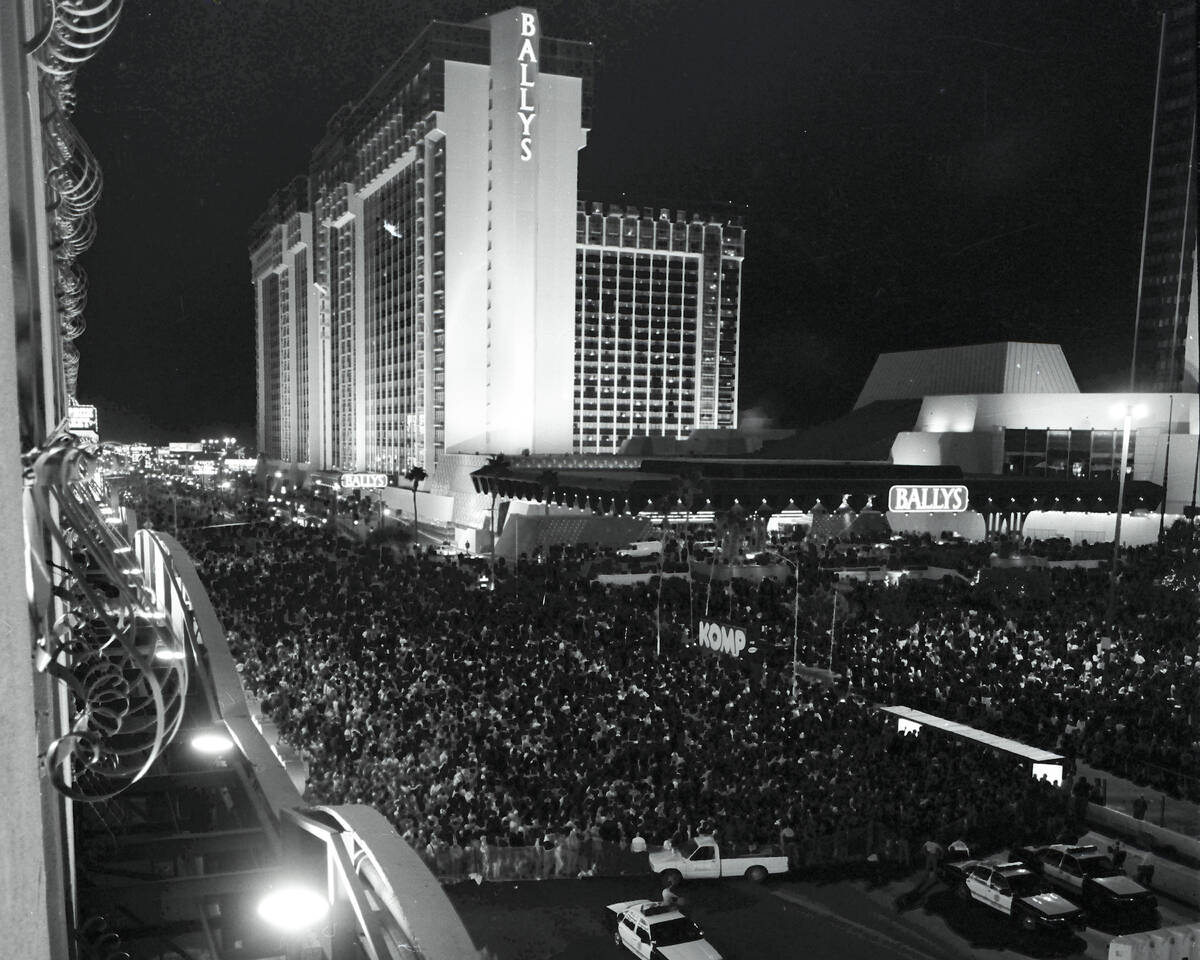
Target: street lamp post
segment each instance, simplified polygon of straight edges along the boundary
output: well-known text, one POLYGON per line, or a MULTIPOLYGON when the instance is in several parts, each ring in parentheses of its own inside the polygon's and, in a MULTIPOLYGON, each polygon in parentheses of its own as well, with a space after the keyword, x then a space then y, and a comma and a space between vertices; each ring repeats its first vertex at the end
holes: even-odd
POLYGON ((837 589, 838 578, 836 576, 832 585, 832 604, 829 664, 830 673, 834 674, 834 655, 836 639, 837 589))
POLYGON ((494 487, 491 493, 490 520, 490 545, 489 578, 490 582, 489 587, 491 590, 495 590, 495 568, 496 532, 496 503, 497 495, 494 487))
POLYGON ((791 694, 794 701, 797 691, 798 653, 798 612, 799 576, 798 563, 781 554, 781 558, 792 568, 794 575, 793 616, 793 648, 791 694))
POLYGON ((1123 415, 1123 427, 1121 457, 1119 467, 1118 497, 1114 530, 1114 542, 1106 620, 1111 633, 1114 624, 1116 608, 1116 580, 1121 551, 1121 531, 1123 515, 1124 497, 1131 433, 1132 420, 1136 417, 1141 417, 1145 411, 1143 407, 1126 403, 1115 406, 1110 412, 1114 415, 1123 415))

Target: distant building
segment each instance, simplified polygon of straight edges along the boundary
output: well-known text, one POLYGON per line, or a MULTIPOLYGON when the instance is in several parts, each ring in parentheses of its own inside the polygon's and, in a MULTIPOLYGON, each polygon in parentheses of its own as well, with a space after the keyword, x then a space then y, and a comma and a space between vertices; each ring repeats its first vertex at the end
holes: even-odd
POLYGON ((329 341, 318 330, 319 313, 311 285, 313 238, 312 214, 308 212, 308 187, 306 178, 298 177, 272 198, 270 208, 256 226, 250 251, 256 313, 256 380, 258 385, 256 417, 259 445, 281 459, 307 463, 322 447, 328 418, 321 391, 329 341))
MULTIPOLYGON (((1081 393, 1058 345, 1011 342, 881 354, 850 414, 764 446, 761 457, 840 462, 874 461, 914 467, 955 466, 970 478, 999 477, 1047 482, 1046 492, 1062 485, 1093 483, 1095 504, 1119 481, 1123 466, 1127 479, 1161 485, 1164 490, 1164 523, 1184 515, 1194 502, 1200 432, 1200 400, 1195 392, 1081 393), (1132 412, 1127 452, 1123 463, 1125 410, 1132 412)), ((1114 514, 1094 507, 1084 516, 1078 511, 1089 504, 1066 505, 1049 493, 1034 509, 1021 512, 1026 535, 1071 537, 1074 541, 1112 539, 1114 514)), ((888 517, 897 529, 957 530, 971 537, 983 536, 983 519, 959 517, 952 525, 941 515, 915 512, 888 517)), ((1122 527, 1125 542, 1153 542, 1161 519, 1157 516, 1133 516, 1122 527)), ((1126 507, 1143 513, 1135 497, 1126 507)))
POLYGON ((740 222, 669 211, 580 202, 577 217, 576 254, 574 451, 616 453, 623 441, 634 434, 684 439, 695 429, 736 428, 741 274, 745 237, 740 222))
POLYGON ((917 399, 931 394, 989 393, 1078 393, 1078 386, 1060 346, 1056 344, 1021 342, 998 342, 983 344, 886 353, 878 357, 855 404, 855 408, 881 401, 917 399))
POLYGON ((269 457, 310 469, 348 469, 400 474, 417 465, 431 474, 451 454, 613 452, 634 432, 686 437, 693 429, 736 426, 738 334, 743 228, 732 220, 577 206, 577 157, 590 128, 592 46, 543 36, 536 11, 520 6, 468 24, 432 23, 360 101, 337 112, 312 156, 309 173, 274 199, 251 233, 250 252, 256 296, 260 446, 269 457))
POLYGON ((1163 15, 1146 201, 1131 388, 1143 391, 1193 391, 1197 389, 1198 353, 1197 287, 1196 100, 1196 7, 1193 0, 1173 3, 1163 15))

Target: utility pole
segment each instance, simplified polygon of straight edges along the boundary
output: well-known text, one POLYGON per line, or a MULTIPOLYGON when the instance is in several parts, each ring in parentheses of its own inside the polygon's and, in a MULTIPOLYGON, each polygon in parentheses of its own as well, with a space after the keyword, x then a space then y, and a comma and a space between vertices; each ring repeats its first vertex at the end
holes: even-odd
POLYGON ((830 672, 833 673, 834 665, 834 655, 836 631, 837 597, 838 599, 837 586, 838 580, 836 574, 832 587, 833 606, 831 620, 830 657, 830 672))
POLYGON ((1107 623, 1111 631, 1114 623, 1116 603, 1116 584, 1121 548, 1121 533, 1127 465, 1129 453, 1130 435, 1133 416, 1133 406, 1126 402, 1123 412, 1123 433, 1121 457, 1119 467, 1118 501, 1116 507, 1113 554, 1106 617, 1107 623))
POLYGON ((1158 535, 1159 549, 1159 555, 1161 559, 1165 549, 1165 514, 1171 441, 1173 410, 1173 394, 1169 400, 1169 408, 1167 424, 1167 435, 1162 485, 1163 489, 1160 507, 1160 519, 1158 535))

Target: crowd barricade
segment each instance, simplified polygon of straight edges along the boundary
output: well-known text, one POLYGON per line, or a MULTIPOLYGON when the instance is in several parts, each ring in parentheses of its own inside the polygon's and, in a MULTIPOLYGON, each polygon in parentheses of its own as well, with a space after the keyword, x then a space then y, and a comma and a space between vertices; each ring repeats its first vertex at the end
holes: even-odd
POLYGON ((420 852, 433 873, 441 880, 451 882, 467 879, 503 881, 570 878, 597 876, 624 876, 647 875, 651 872, 646 852, 635 853, 619 844, 592 840, 585 842, 577 849, 560 839, 551 848, 541 844, 517 846, 477 844, 466 847, 440 845, 433 849, 427 848, 420 852))
POLYGON ((910 844, 881 824, 873 822, 860 827, 837 831, 818 837, 800 836, 783 843, 792 869, 832 866, 864 862, 873 854, 888 863, 907 866, 910 861, 910 844))
MULTIPOLYGON (((444 883, 472 879, 480 882, 579 878, 586 877, 650 876, 651 869, 647 852, 634 852, 620 844, 591 840, 576 849, 560 838, 554 845, 506 846, 476 843, 466 847, 439 845, 419 851, 433 873, 444 883)), ((874 853, 881 861, 906 867, 910 862, 910 844, 878 822, 864 826, 840 831, 818 837, 797 837, 783 843, 791 868, 825 867, 861 863, 874 853)))

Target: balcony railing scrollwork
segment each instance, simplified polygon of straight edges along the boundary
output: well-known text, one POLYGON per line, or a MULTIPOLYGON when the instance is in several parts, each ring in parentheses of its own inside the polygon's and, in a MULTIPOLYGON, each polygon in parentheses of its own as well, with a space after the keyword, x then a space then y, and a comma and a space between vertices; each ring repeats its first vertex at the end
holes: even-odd
POLYGON ((48 748, 43 759, 51 783, 71 799, 91 802, 111 798, 142 777, 177 733, 183 719, 191 655, 188 636, 176 632, 146 584, 133 549, 122 534, 117 511, 107 503, 105 486, 95 467, 94 451, 63 430, 26 461, 26 490, 35 534, 43 549, 32 554, 50 588, 45 610, 34 610, 41 627, 35 657, 37 667, 65 685, 69 718, 64 731, 48 748))
POLYGON ((44 148, 46 206, 50 215, 52 252, 55 260, 55 291, 58 324, 62 338, 64 385, 68 397, 76 396, 78 352, 66 347, 85 330, 83 314, 86 303, 86 276, 74 261, 91 245, 97 231, 93 212, 103 185, 102 174, 95 157, 68 119, 77 106, 73 79, 79 67, 90 59, 114 32, 125 0, 43 0, 42 26, 24 47, 41 72, 46 107, 41 119, 44 148))

